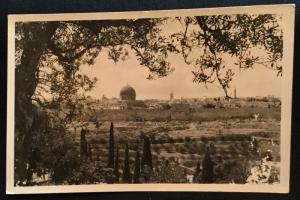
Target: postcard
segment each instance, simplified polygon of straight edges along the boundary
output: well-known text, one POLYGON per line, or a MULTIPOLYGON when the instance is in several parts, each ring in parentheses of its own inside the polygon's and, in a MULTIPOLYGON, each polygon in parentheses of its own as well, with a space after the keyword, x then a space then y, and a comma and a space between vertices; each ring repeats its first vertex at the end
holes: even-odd
POLYGON ((291 118, 295 5, 291 4, 273 5, 124 12, 39 14, 8 15, 8 24, 7 166, 7 194, 41 193, 145 191, 188 191, 289 193, 291 118))

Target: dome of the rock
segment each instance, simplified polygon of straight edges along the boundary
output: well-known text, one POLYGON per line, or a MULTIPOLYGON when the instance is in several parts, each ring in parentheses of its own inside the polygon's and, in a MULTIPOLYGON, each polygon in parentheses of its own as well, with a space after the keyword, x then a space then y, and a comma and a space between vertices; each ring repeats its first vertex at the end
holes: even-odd
POLYGON ((132 101, 136 100, 136 93, 134 89, 134 88, 129 85, 127 85, 123 87, 120 92, 120 96, 121 100, 134 100, 132 101))

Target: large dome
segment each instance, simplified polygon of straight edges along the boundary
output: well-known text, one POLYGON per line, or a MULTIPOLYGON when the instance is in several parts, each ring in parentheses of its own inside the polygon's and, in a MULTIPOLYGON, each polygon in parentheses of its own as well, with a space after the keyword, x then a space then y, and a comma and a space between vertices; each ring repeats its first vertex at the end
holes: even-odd
POLYGON ((134 89, 134 88, 129 85, 124 86, 121 90, 120 93, 121 100, 136 100, 136 93, 134 89))

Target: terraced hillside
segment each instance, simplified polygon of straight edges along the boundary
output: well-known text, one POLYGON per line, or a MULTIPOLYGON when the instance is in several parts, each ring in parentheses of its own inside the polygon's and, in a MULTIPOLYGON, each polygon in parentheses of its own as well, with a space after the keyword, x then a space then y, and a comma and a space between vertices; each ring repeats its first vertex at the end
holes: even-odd
MULTIPOLYGON (((125 144, 128 140, 129 146, 129 150, 130 164, 133 170, 135 152, 138 148, 142 152, 142 139, 143 135, 149 135, 151 139, 152 156, 154 168, 162 162, 167 161, 177 165, 191 175, 194 171, 198 161, 202 161, 207 147, 210 147, 212 160, 217 164, 227 162, 241 162, 246 161, 254 164, 258 162, 266 155, 267 151, 272 152, 273 161, 278 164, 280 160, 279 146, 280 140, 280 121, 273 119, 263 119, 259 120, 249 119, 232 119, 228 120, 222 120, 202 122, 188 122, 180 121, 158 122, 114 122, 114 127, 115 146, 117 143, 119 147, 120 163, 120 170, 123 166, 125 144), (258 148, 255 150, 251 149, 251 144, 254 137, 258 144, 258 148)), ((110 122, 103 122, 97 129, 95 124, 90 122, 84 125, 90 132, 86 135, 87 141, 91 144, 93 155, 93 161, 101 163, 105 166, 108 158, 108 148, 109 130, 110 122)), ((77 139, 79 148, 79 142, 80 128, 73 129, 69 130, 77 139)))

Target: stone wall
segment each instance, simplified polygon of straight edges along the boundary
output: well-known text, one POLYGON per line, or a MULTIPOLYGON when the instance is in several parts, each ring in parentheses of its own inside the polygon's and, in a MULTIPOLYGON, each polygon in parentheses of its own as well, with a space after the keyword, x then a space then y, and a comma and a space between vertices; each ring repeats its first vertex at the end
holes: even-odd
MULTIPOLYGON (((254 113, 259 113, 262 118, 273 118, 280 119, 280 108, 270 108, 256 107, 252 108, 249 107, 245 108, 203 108, 195 110, 182 111, 166 110, 151 110, 147 109, 125 110, 99 110, 96 115, 97 119, 101 121, 166 121, 170 120, 181 121, 208 121, 221 119, 240 118, 252 118, 254 113)), ((94 116, 86 114, 87 120, 94 116)))

